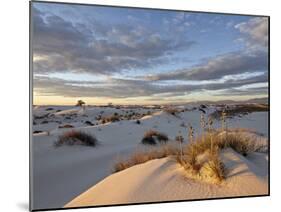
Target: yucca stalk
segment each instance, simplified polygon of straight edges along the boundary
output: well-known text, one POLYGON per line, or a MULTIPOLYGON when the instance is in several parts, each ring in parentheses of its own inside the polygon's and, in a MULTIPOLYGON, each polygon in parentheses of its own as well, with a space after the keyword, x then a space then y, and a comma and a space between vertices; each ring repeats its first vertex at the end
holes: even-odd
POLYGON ((226 128, 225 129, 226 125, 225 127, 226 123, 226 115, 225 108, 222 112, 221 117, 221 124, 222 130, 223 132, 226 128))
POLYGON ((208 119, 208 130, 210 135, 211 143, 211 153, 213 151, 213 147, 212 132, 211 133, 212 129, 213 121, 212 117, 209 116, 208 119))
POLYGON ((180 159, 182 162, 183 152, 182 145, 183 141, 183 138, 180 130, 178 133, 178 141, 180 145, 180 159))
POLYGON ((204 115, 205 114, 201 113, 200 120, 201 129, 202 135, 202 139, 204 143, 205 138, 204 140, 204 133, 206 124, 204 115))
POLYGON ((194 131, 194 130, 191 124, 189 124, 188 132, 188 136, 190 143, 193 143, 194 131))
POLYGON ((221 118, 222 120, 222 132, 226 131, 225 132, 225 139, 227 137, 227 133, 226 118, 227 114, 225 110, 226 109, 223 109, 221 118))

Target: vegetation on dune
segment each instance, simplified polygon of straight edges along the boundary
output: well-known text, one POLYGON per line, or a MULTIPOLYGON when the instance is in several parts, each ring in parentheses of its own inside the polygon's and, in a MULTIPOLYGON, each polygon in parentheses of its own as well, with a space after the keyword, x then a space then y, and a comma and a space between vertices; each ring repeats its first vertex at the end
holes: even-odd
POLYGON ((166 143, 168 140, 168 136, 166 134, 159 132, 155 130, 149 130, 147 131, 146 131, 143 138, 141 142, 143 144, 156 145, 157 143, 156 141, 158 141, 158 143, 162 144, 166 143))
POLYGON ((113 172, 118 172, 124 170, 133 166, 136 165, 144 163, 150 160, 163 158, 172 155, 177 155, 179 150, 174 146, 170 145, 164 145, 159 148, 156 149, 152 149, 148 151, 140 151, 133 154, 127 159, 123 160, 121 160, 115 164, 113 168, 113 172))
POLYGON ((89 134, 85 132, 75 130, 71 130, 71 131, 66 132, 59 136, 57 141, 55 141, 54 145, 57 147, 64 145, 71 145, 69 146, 76 145, 82 145, 95 147, 98 143, 98 141, 94 135, 89 134))
POLYGON ((64 124, 66 125, 61 125, 57 127, 59 128, 74 128, 74 126, 69 124, 64 124))
POLYGON ((246 156, 250 153, 259 151, 264 150, 264 146, 256 142, 256 138, 253 137, 246 133, 245 134, 245 130, 239 130, 237 129, 233 130, 227 128, 227 112, 223 109, 221 116, 221 129, 212 129, 213 122, 212 117, 209 117, 206 124, 205 118, 202 112, 200 119, 202 134, 198 137, 194 139, 193 136, 193 129, 191 125, 189 128, 189 133, 190 143, 186 145, 183 151, 183 156, 177 155, 176 158, 179 163, 185 168, 190 175, 189 176, 218 183, 224 180, 226 176, 226 172, 225 167, 223 163, 220 158, 220 151, 223 149, 230 148, 242 155, 246 156))
POLYGON ((247 115, 248 114, 254 112, 264 112, 269 111, 269 105, 267 104, 243 104, 241 105, 235 105, 235 107, 224 107, 223 109, 217 110, 211 114, 211 118, 212 117, 216 119, 220 119, 223 114, 223 110, 226 113, 227 117, 227 118, 231 118, 235 116, 247 115))
POLYGON ((120 116, 116 114, 115 114, 101 118, 101 123, 104 124, 110 122, 115 122, 120 121, 120 116))
POLYGON ((76 104, 76 106, 80 106, 81 107, 86 104, 83 100, 78 100, 76 104))
MULTIPOLYGON (((208 117, 205 112, 206 106, 200 106, 201 113, 198 119, 200 122, 200 129, 196 132, 194 127, 188 123, 182 122, 179 126, 179 133, 170 142, 167 134, 152 129, 145 132, 141 142, 142 144, 146 145, 145 150, 136 152, 128 158, 117 162, 113 168, 113 172, 118 172, 138 164, 144 163, 150 160, 162 158, 170 156, 176 160, 182 167, 188 177, 195 179, 203 180, 214 183, 221 183, 227 176, 227 170, 220 156, 222 150, 230 148, 245 157, 254 152, 267 152, 267 145, 258 143, 255 137, 250 134, 256 134, 253 130, 242 128, 228 128, 227 121, 228 118, 238 114, 246 114, 251 112, 264 111, 268 111, 268 105, 256 104, 251 105, 242 105, 235 107, 226 107, 213 113, 208 117), (222 128, 213 129, 213 119, 218 119, 222 128), (186 135, 184 132, 186 129, 186 135)), ((104 116, 106 113, 102 110, 96 118, 100 123, 87 120, 81 122, 87 125, 92 126, 102 123, 115 122, 123 120, 129 120, 133 119, 132 123, 137 124, 142 128, 145 122, 139 118, 152 113, 150 111, 139 113, 132 110, 123 110, 124 114, 115 112, 108 116, 104 116)), ((83 145, 95 147, 99 143, 95 136, 88 133, 69 129, 72 130, 61 134, 53 144, 57 147, 64 145, 83 145)), ((180 109, 170 107, 162 109, 167 113, 175 116, 182 111, 180 109)), ((70 124, 58 125, 58 128, 75 128, 70 124)), ((46 121, 45 118, 50 117, 48 114, 38 118, 44 118, 42 122, 46 121)), ((43 132, 38 130, 33 132, 34 134, 43 132)), ((172 120, 173 116, 167 116, 172 120)), ((103 129, 97 128, 98 132, 103 129)), ((64 116, 65 119, 69 116, 64 116)))
POLYGON ((44 132, 40 130, 35 130, 34 132, 33 130, 33 134, 36 134, 44 132))
POLYGON ((86 120, 88 121, 83 122, 86 124, 90 126, 94 126, 94 124, 90 121, 86 120))
POLYGON ((167 107, 162 110, 167 113, 175 116, 179 113, 182 112, 182 111, 174 107, 167 107))
MULTIPOLYGON (((153 159, 171 156, 183 167, 186 172, 187 177, 188 177, 213 183, 221 183, 226 177, 227 171, 223 162, 220 157, 220 154, 223 149, 231 148, 238 153, 246 157, 253 152, 264 152, 268 147, 257 142, 256 137, 251 136, 249 133, 254 132, 243 128, 228 129, 227 124, 227 111, 223 110, 220 115, 221 123, 221 129, 213 129, 213 116, 205 118, 205 112, 200 115, 201 135, 196 137, 194 136, 195 132, 194 128, 189 124, 187 128, 189 143, 183 144, 184 140, 180 130, 175 139, 180 145, 176 146, 169 146, 165 145, 149 151, 144 151, 136 153, 127 159, 116 163, 114 167, 114 173, 138 164, 146 162, 153 159)), ((145 134, 142 140, 143 145, 144 144, 156 145, 161 139, 167 141, 169 136, 154 130, 148 130, 145 134)))

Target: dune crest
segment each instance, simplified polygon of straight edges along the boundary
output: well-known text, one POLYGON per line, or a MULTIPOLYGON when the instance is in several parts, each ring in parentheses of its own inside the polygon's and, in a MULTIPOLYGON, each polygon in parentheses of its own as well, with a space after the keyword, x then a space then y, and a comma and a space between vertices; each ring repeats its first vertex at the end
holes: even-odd
POLYGON ((221 152, 222 159, 226 166, 227 172, 226 180, 221 184, 215 184, 203 182, 199 180, 194 180, 187 177, 183 168, 171 158, 158 159, 146 162, 146 163, 134 166, 125 170, 111 175, 85 192, 80 195, 63 207, 74 207, 113 204, 123 204, 141 202, 151 202, 210 198, 252 195, 260 195, 268 193, 267 177, 267 155, 262 153, 251 153, 247 158, 242 156, 231 149, 226 149, 221 152))

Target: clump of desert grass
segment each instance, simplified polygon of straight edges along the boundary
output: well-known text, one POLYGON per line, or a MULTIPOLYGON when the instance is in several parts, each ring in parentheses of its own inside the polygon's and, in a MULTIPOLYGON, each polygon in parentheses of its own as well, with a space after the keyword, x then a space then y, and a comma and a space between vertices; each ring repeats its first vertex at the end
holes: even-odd
POLYGON ((225 178, 225 170, 219 156, 219 148, 210 142, 212 141, 208 135, 203 138, 201 137, 196 139, 194 142, 189 144, 184 147, 182 156, 178 155, 176 157, 176 161, 186 170, 186 174, 191 178, 208 180, 212 179, 212 181, 217 182, 222 182, 225 178))
POLYGON ((66 125, 61 125, 57 127, 59 128, 74 128, 74 126, 70 124, 64 124, 66 125))
POLYGON ((189 144, 184 147, 182 156, 178 155, 176 157, 177 162, 183 166, 187 173, 189 177, 211 181, 218 183, 222 182, 226 177, 226 173, 227 171, 220 157, 220 152, 224 149, 230 148, 242 155, 246 158, 250 153, 257 152, 263 152, 266 147, 264 145, 257 142, 256 138, 251 136, 247 136, 244 132, 229 132, 213 131, 211 132, 206 132, 199 137, 195 138, 193 142, 189 144))
POLYGON ((59 147, 65 145, 71 146, 76 145, 92 146, 93 147, 97 146, 98 142, 97 138, 93 135, 85 132, 75 130, 71 130, 71 131, 64 132, 63 134, 58 137, 57 141, 54 142, 55 147, 59 147))
POLYGON ((155 130, 150 130, 145 133, 141 143, 146 144, 155 145, 159 143, 166 144, 149 148, 151 149, 137 152, 130 156, 128 159, 117 162, 114 166, 113 172, 118 172, 138 164, 144 163, 150 160, 162 158, 169 156, 174 159, 184 168, 186 177, 196 180, 218 184, 223 183, 227 176, 228 171, 221 158, 221 152, 226 149, 230 148, 245 157, 254 152, 263 152, 267 150, 267 145, 258 141, 255 132, 242 128, 236 128, 232 129, 227 127, 227 112, 223 111, 221 115, 221 128, 217 129, 213 129, 213 117, 205 117, 203 112, 200 117, 201 134, 198 136, 191 124, 186 127, 188 143, 184 143, 184 138, 181 131, 179 131, 173 142, 169 142, 169 145, 164 143, 168 140, 168 136, 155 130))
POLYGON ((164 133, 154 130, 149 130, 147 131, 146 131, 142 139, 141 143, 147 145, 156 145, 157 143, 161 144, 165 144, 169 140, 168 136, 164 133))
POLYGON ((246 115, 253 112, 265 112, 269 111, 269 105, 267 104, 239 104, 241 105, 236 105, 233 107, 225 107, 222 109, 217 110, 212 113, 211 116, 216 119, 220 119, 223 114, 223 110, 228 118, 231 118, 235 116, 241 116, 246 115))
POLYGON ((175 116, 182 111, 174 107, 167 107, 162 110, 167 113, 175 116))
POLYGON ((101 123, 103 124, 111 122, 116 122, 120 121, 120 116, 116 113, 114 114, 109 116, 103 117, 101 119, 101 123))
POLYGON ((221 116, 221 129, 213 129, 212 127, 213 121, 211 116, 206 123, 205 118, 201 113, 200 119, 202 134, 196 138, 193 138, 194 130, 190 124, 189 128, 188 133, 190 143, 184 147, 182 155, 177 155, 176 159, 178 163, 182 165, 186 171, 188 176, 197 179, 204 179, 202 180, 218 183, 222 182, 226 177, 226 173, 227 171, 220 157, 220 152, 224 149, 230 148, 242 155, 246 158, 250 153, 257 152, 262 152, 266 147, 262 144, 257 142, 257 138, 251 135, 245 130, 234 129, 234 130, 227 128, 226 112, 224 110, 221 116))
POLYGON ((136 165, 144 163, 151 160, 163 158, 170 156, 173 156, 178 155, 179 150, 178 149, 176 146, 170 145, 164 145, 160 147, 162 148, 155 148, 148 150, 141 150, 134 153, 126 159, 122 160, 120 160, 114 165, 113 170, 114 173, 117 172, 121 171, 136 165))

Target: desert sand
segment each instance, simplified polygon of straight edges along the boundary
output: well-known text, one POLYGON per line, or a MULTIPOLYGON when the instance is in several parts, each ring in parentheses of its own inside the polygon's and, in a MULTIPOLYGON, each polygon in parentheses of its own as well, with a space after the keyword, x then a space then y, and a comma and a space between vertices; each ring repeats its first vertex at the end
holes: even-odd
MULTIPOLYGON (((246 159, 231 151, 225 152, 222 156, 231 169, 225 186, 212 185, 204 183, 195 182, 184 177, 182 168, 171 158, 166 158, 152 161, 132 167, 119 173, 113 174, 113 167, 116 161, 127 157, 134 152, 148 148, 140 143, 145 131, 152 129, 166 133, 171 141, 181 132, 186 144, 188 140, 186 127, 189 123, 193 126, 197 134, 200 134, 200 116, 199 105, 183 105, 178 108, 188 109, 176 116, 163 112, 161 108, 146 107, 124 108, 89 106, 84 108, 69 106, 36 106, 33 110, 34 120, 33 131, 40 131, 33 134, 32 148, 33 168, 32 176, 34 181, 32 186, 34 197, 33 205, 35 209, 46 208, 53 208, 88 205, 118 204, 136 202, 145 202, 171 200, 176 200, 248 195, 266 194, 268 190, 267 185, 267 154, 255 153, 246 159), (71 146, 54 147, 54 143, 60 134, 74 129, 92 134, 98 139, 99 143, 95 148, 81 145, 71 146), (101 123, 95 119, 98 115, 107 116, 115 113, 121 114, 140 113, 140 124, 136 124, 136 119, 126 120, 115 122, 101 123), (70 129, 59 127, 68 123, 74 127, 70 129), (95 125, 89 126, 84 121, 90 121, 95 125)), ((228 127, 253 129, 257 132, 266 140, 268 131, 268 112, 254 112, 227 120, 228 127)), ((216 110, 218 106, 212 105, 206 109, 206 116, 216 110)), ((214 127, 219 128, 221 124, 219 120, 214 120, 214 127)))

